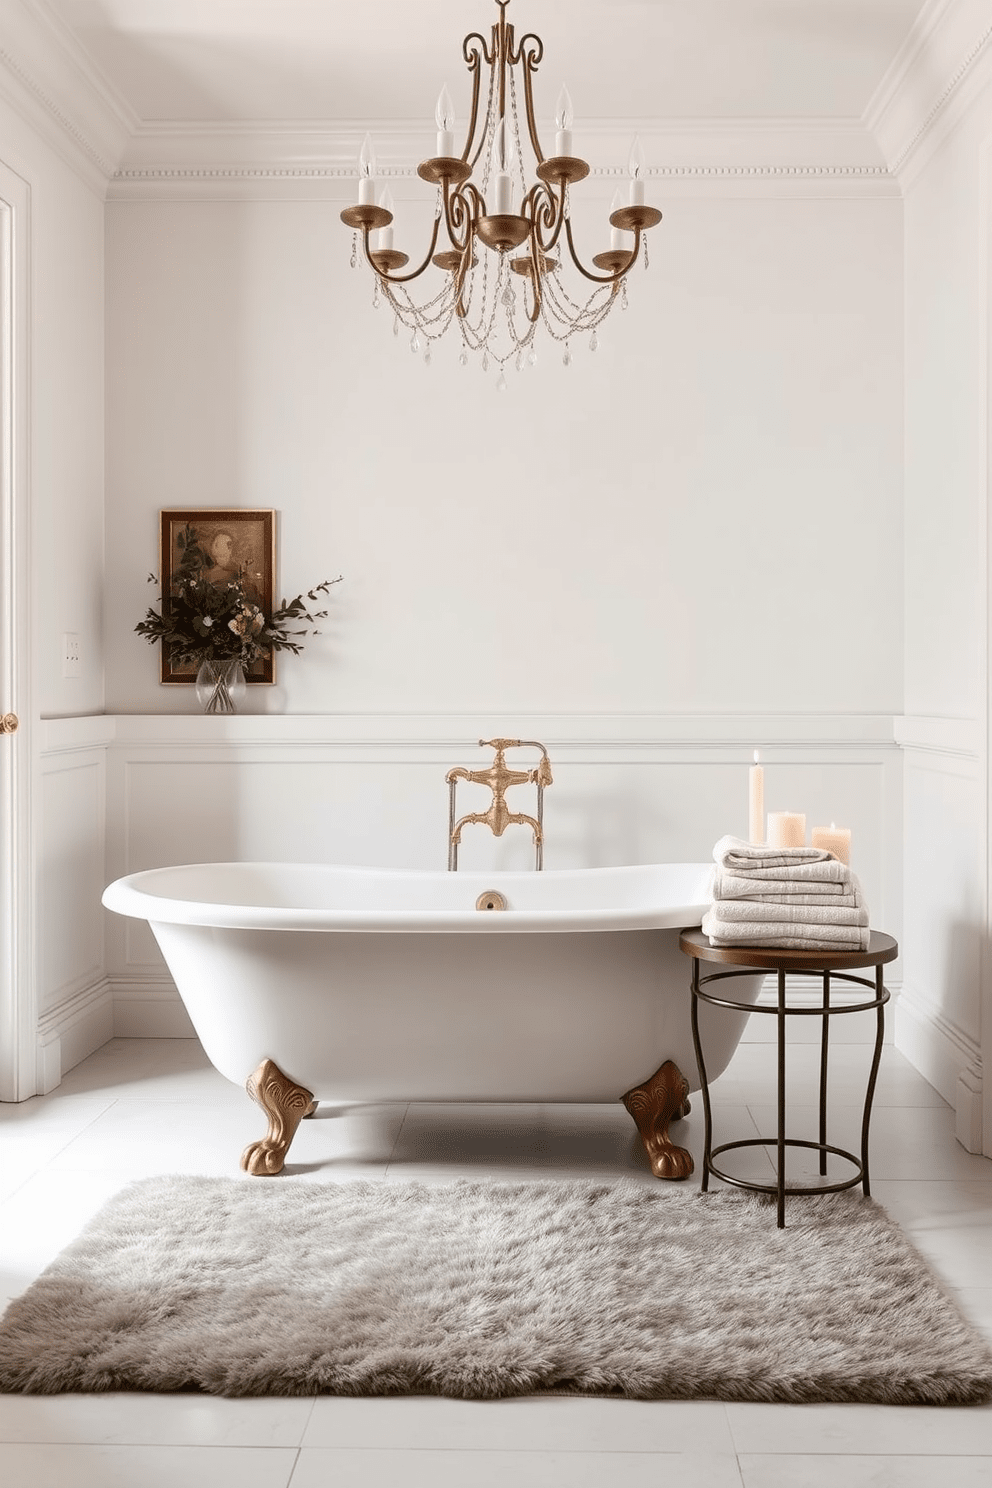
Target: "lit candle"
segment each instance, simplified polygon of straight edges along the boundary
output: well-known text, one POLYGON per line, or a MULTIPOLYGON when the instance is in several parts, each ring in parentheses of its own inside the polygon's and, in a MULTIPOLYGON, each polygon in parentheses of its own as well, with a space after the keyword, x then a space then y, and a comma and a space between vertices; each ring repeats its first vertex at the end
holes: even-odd
POLYGON ((438 130, 436 144, 437 157, 448 158, 454 157, 454 134, 455 116, 453 104, 446 84, 440 94, 437 102, 435 116, 438 130))
POLYGON ((631 179, 630 184, 629 205, 644 205, 644 183, 645 161, 644 152, 639 137, 635 136, 630 152, 628 164, 628 169, 631 179))
POLYGON ((758 763, 759 757, 758 751, 754 750, 754 763, 749 770, 749 842, 754 845, 761 845, 765 842, 764 819, 764 776, 763 767, 758 763))
POLYGON ((506 215, 512 211, 512 184, 509 171, 514 159, 514 146, 504 115, 495 131, 492 150, 492 165, 496 172, 494 186, 495 196, 494 211, 495 215, 506 215))
POLYGON ((768 845, 772 847, 785 848, 805 846, 806 822, 805 814, 782 812, 768 813, 767 820, 768 845))
POLYGON ((850 865, 851 837, 851 829, 839 828, 832 822, 829 828, 817 827, 812 829, 811 840, 812 846, 832 853, 840 861, 846 865, 850 865))
MULTIPOLYGON (((391 223, 380 229, 378 236, 378 250, 393 250, 393 227, 391 223)), ((394 204, 390 189, 387 184, 380 197, 379 204, 380 208, 392 214, 394 209, 394 204)))
POLYGON ((374 180, 375 166, 375 154, 371 136, 367 133, 363 141, 359 156, 359 205, 375 205, 375 184, 374 180))
POLYGON ((567 89, 563 84, 558 98, 555 117, 556 129, 555 153, 556 157, 569 157, 572 153, 572 135, 571 128, 574 117, 574 112, 571 99, 567 89))

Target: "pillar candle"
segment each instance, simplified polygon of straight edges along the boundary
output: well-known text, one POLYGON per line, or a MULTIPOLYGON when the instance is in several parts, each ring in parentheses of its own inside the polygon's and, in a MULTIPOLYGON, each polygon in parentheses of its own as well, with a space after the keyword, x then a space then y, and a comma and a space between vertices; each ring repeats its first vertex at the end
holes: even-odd
POLYGON ((804 814, 784 812, 771 812, 767 816, 768 846, 784 848, 805 846, 806 819, 804 814))
POLYGON ((749 840, 752 845, 763 845, 765 840, 764 819, 764 775, 763 768, 758 762, 758 751, 754 750, 754 763, 749 770, 749 840))
POLYGON ((817 827, 812 829, 811 840, 812 846, 832 853, 845 865, 850 865, 851 837, 851 829, 837 828, 833 822, 829 827, 817 827))

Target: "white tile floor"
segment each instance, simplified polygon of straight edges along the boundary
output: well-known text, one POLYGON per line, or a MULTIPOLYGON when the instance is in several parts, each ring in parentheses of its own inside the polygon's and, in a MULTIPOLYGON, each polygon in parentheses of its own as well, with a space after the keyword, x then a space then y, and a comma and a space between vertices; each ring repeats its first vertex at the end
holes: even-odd
MULTIPOLYGON (((427 1398, 229 1401, 201 1396, 0 1397, 0 1482, 10 1488, 257 1488, 440 1488, 471 1483, 478 1488, 620 1488, 676 1482, 683 1488, 821 1488, 913 1488, 936 1480, 945 1488, 992 1484, 992 1409, 766 1406, 538 1398, 480 1403, 427 1398)), ((192 1040, 115 1040, 70 1072, 53 1095, 0 1109, 0 1301, 19 1294, 110 1194, 130 1179, 170 1170, 235 1176, 241 1148, 264 1131, 264 1120, 245 1094, 216 1075, 192 1040)), ((286 1170, 298 1181, 328 1181, 355 1176, 447 1182, 462 1176, 631 1176, 653 1184, 633 1124, 620 1106, 404 1106, 400 1104, 345 1110, 325 1106, 299 1129, 286 1170)), ((953 1113, 896 1051, 886 1047, 876 1101, 871 1150, 873 1192, 913 1238, 973 1317, 992 1335, 992 1162, 966 1154, 955 1141, 953 1113)), ((713 1095, 718 1140, 771 1130, 774 1048, 767 1044, 742 1044, 713 1095)), ((861 1046, 838 1046, 832 1054, 830 1140, 854 1147, 867 1053, 861 1046)), ((797 1045, 789 1050, 790 1115, 797 1122, 814 1120, 816 1047, 797 1045)), ((699 1162, 703 1121, 700 1102, 677 1131, 699 1162)), ((752 1150, 754 1170, 772 1171, 761 1149, 752 1150)))

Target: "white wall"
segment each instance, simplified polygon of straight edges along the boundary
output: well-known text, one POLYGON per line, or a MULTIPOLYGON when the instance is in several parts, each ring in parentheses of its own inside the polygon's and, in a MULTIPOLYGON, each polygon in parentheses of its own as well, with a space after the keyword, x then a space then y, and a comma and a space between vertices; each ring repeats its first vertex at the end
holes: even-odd
POLYGON ((30 184, 30 446, 31 542, 35 584, 34 622, 34 703, 41 716, 97 712, 103 708, 104 416, 104 204, 102 198, 0 96, 0 160, 30 184), (63 678, 61 640, 67 630, 80 636, 81 666, 77 678, 63 678))
MULTIPOLYGON (((103 705, 104 473, 104 206, 101 193, 0 96, 0 161, 27 184, 28 244, 27 271, 28 405, 26 413, 29 516, 26 612, 17 619, 31 631, 31 696, 12 699, 23 725, 25 767, 32 775, 30 848, 16 864, 33 934, 21 947, 17 986, 24 1018, 39 1030, 37 1088, 51 1088, 62 1070, 103 1042, 112 1030, 112 1005, 104 970, 103 928, 99 900, 105 845, 102 750, 60 774, 45 757, 36 771, 44 718, 101 713, 103 705), (62 665, 62 636, 66 631, 78 635, 81 661, 78 676, 65 678, 62 665)), ((27 1074, 20 1089, 33 1091, 27 1074)))
MULTIPOLYGON (((988 924, 987 726, 988 578, 987 538, 990 323, 992 94, 988 86, 908 184, 905 207, 906 269, 906 602, 905 838, 906 870, 905 990, 900 1005, 900 1040, 925 1074, 958 1109, 959 1136, 975 1151, 980 1146, 982 979, 988 924)), ((992 1153, 992 1126, 984 1150, 992 1153)))
MULTIPOLYGON (((901 202, 829 185, 804 196, 763 188, 660 196, 666 219, 651 239, 651 271, 634 273, 629 308, 608 320, 595 355, 580 345, 569 369, 546 341, 534 371, 512 372, 507 394, 443 343, 429 369, 392 335, 389 311, 372 312, 370 276, 349 269, 350 239, 334 201, 203 198, 127 199, 108 203, 108 710, 119 716, 109 767, 110 876, 158 863, 219 857, 274 857, 418 867, 444 866, 447 767, 480 761, 475 739, 501 732, 547 741, 557 776, 546 805, 548 867, 707 857, 717 836, 745 829, 746 769, 754 746, 766 750, 769 806, 849 823, 876 923, 900 933, 899 760, 890 728, 902 687, 901 473, 901 202), (328 635, 278 665, 277 687, 250 689, 248 708, 281 716, 229 725, 194 717, 191 691, 157 684, 157 656, 131 630, 151 595, 143 577, 157 562, 158 509, 191 504, 277 507, 282 594, 343 570, 328 635)), ((108 936, 119 1033, 177 1032, 188 1028, 145 927, 111 920, 108 936)), ((526 865, 530 850, 527 834, 466 838, 465 864, 526 865)))
POLYGON ((289 593, 342 570, 328 636, 280 664, 276 689, 250 689, 250 707, 282 713, 892 713, 901 710, 901 574, 897 554, 901 524, 901 204, 890 197, 662 196, 665 221, 651 236, 651 272, 633 274, 630 310, 613 312, 594 355, 579 346, 569 370, 546 342, 537 368, 511 377, 505 396, 475 366, 463 372, 446 343, 427 370, 392 333, 389 311, 372 312, 369 275, 348 269, 350 240, 333 201, 124 200, 108 209, 107 605, 108 711, 188 711, 189 693, 157 684, 157 656, 131 631, 153 591, 143 580, 157 562, 157 510, 170 504, 271 506, 279 509, 280 590, 289 593))

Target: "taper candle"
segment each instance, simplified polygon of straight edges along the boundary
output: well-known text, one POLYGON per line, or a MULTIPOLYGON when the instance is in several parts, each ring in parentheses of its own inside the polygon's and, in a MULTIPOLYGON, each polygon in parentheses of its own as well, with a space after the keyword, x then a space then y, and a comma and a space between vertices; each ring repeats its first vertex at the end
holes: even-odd
POLYGON ((764 776, 763 767, 758 763, 759 757, 758 751, 754 750, 754 763, 749 770, 749 840, 752 845, 763 845, 765 840, 764 819, 764 776))
POLYGON ((784 848, 805 846, 806 822, 805 814, 782 812, 775 812, 767 814, 768 846, 784 848))
POLYGON ((850 865, 851 839, 851 830, 846 828, 837 828, 833 822, 829 828, 817 827, 812 829, 811 842, 813 847, 831 852, 840 861, 846 865, 850 865))
POLYGON ((376 161, 374 148, 371 136, 368 132, 364 137, 359 156, 359 176, 358 180, 359 196, 359 205, 375 205, 375 171, 376 161))
POLYGON ((449 91, 446 84, 442 89, 437 102, 435 114, 437 127, 436 152, 438 157, 450 158, 454 156, 455 140, 454 130, 455 112, 449 91))

